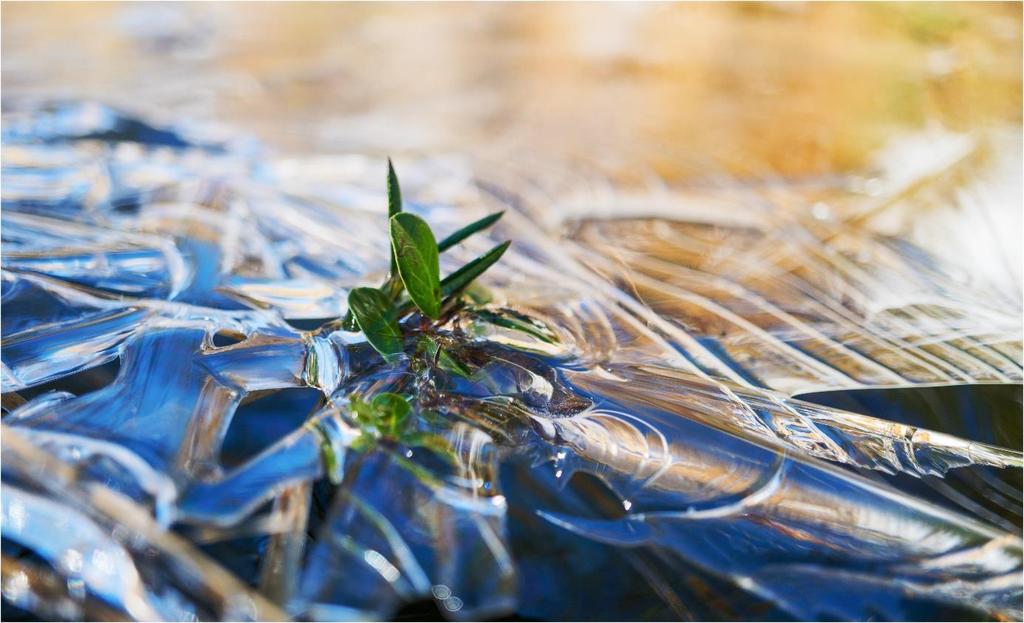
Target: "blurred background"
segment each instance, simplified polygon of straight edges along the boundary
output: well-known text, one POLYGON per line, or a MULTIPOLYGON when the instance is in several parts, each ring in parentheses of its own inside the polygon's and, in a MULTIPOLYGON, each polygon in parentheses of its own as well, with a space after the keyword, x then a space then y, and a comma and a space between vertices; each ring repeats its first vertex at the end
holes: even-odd
POLYGON ((956 131, 1021 122, 1021 3, 1006 3, 450 4, 202 3, 5 3, 2 9, 4 96, 40 95, 96 98, 127 108, 178 119, 230 121, 282 150, 443 151, 544 159, 581 158, 628 177, 649 170, 671 182, 713 164, 735 175, 813 176, 858 168, 898 128, 921 128, 937 124, 956 131))
MULTIPOLYGON (((406 157, 456 155, 481 168, 515 171, 528 181, 558 176, 573 193, 596 181, 615 189, 698 189, 713 185, 828 186, 855 173, 869 196, 887 183, 894 188, 883 204, 926 177, 956 172, 960 185, 977 177, 981 169, 951 170, 966 155, 985 161, 982 208, 970 213, 933 198, 879 220, 879 202, 844 210, 831 196, 831 212, 851 222, 870 212, 875 230, 907 237, 955 260, 968 253, 989 255, 966 262, 996 280, 1020 279, 1021 125, 1021 3, 642 3, 596 4, 96 3, 70 3, 3 3, 2 83, 5 102, 57 98, 91 98, 164 123, 219 124, 257 138, 280 154, 349 153, 406 157), (971 250, 976 226, 998 239, 999 252, 971 250), (969 236, 950 245, 950 235, 969 236)), ((804 195, 793 203, 810 209, 823 197, 804 195)))

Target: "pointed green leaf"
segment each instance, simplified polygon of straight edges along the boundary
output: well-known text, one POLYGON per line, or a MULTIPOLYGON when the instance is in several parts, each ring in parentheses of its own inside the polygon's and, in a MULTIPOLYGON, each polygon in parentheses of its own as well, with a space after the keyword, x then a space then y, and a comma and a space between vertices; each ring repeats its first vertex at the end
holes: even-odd
MULTIPOLYGON (((393 217, 402 211, 402 200, 400 187, 397 176, 390 158, 388 158, 388 169, 386 186, 388 205, 388 217, 389 221, 393 217)), ((391 250, 390 276, 393 278, 397 270, 397 265, 394 250, 391 250)))
POLYGON ((393 313, 390 301, 376 288, 361 287, 351 290, 348 296, 348 305, 358 325, 365 335, 371 346, 386 358, 402 352, 403 344, 401 332, 393 313))
POLYGON ((439 252, 443 252, 459 243, 475 233, 491 226, 503 216, 503 210, 480 219, 460 229, 439 242, 437 245, 439 252))
POLYGON ((500 259, 511 243, 510 241, 506 241, 468 263, 444 279, 441 283, 442 296, 446 298, 458 292, 467 286, 477 277, 500 259))
POLYGON ((468 379, 472 377, 472 372, 464 365, 450 354, 447 350, 440 349, 437 359, 437 364, 440 369, 455 375, 468 379))
POLYGON ((390 158, 388 158, 387 192, 388 206, 388 217, 389 219, 402 211, 402 201, 401 192, 398 179, 390 158))
POLYGON ((475 311, 474 316, 480 320, 498 326, 525 333, 550 344, 558 343, 558 336, 546 325, 535 319, 511 309, 504 309, 499 313, 483 310, 475 311))
POLYGON ((427 316, 435 320, 439 317, 441 297, 439 274, 439 262, 437 245, 432 232, 426 222, 413 214, 401 213, 392 217, 390 225, 391 241, 400 276, 411 301, 427 316))

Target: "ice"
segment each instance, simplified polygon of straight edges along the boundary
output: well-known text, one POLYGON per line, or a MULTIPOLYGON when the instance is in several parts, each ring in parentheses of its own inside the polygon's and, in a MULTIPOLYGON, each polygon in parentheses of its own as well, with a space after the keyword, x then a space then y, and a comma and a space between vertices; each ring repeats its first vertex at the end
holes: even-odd
POLYGON ((337 330, 350 287, 380 282, 388 266, 382 160, 355 155, 281 158, 248 142, 163 126, 91 102, 9 110, 3 144, 3 596, 10 604, 52 618, 389 618, 406 605, 431 600, 446 618, 469 620, 513 614, 538 618, 669 618, 911 619, 1021 616, 1019 385, 1022 380, 1020 307, 1015 283, 966 281, 954 266, 891 228, 861 226, 896 211, 978 148, 963 136, 934 136, 892 148, 917 150, 918 168, 900 169, 901 157, 880 157, 874 183, 844 179, 815 201, 796 189, 583 196, 557 206, 542 179, 525 195, 499 172, 448 159, 401 160, 399 171, 410 206, 444 234, 495 209, 508 210, 489 240, 472 240, 441 258, 444 273, 504 238, 514 240, 508 255, 483 278, 491 300, 463 310, 434 337, 451 360, 428 356, 411 334, 404 357, 386 365, 358 334, 337 330), (441 435, 452 448, 450 460, 398 438, 363 452, 350 447, 361 432, 348 401, 386 390, 416 397, 415 432, 441 435), (920 418, 895 398, 908 390, 924 401, 942 388, 966 388, 948 417, 920 418), (828 405, 828 401, 874 391, 873 408, 855 412, 828 405), (1008 409, 994 398, 1000 388, 1018 392, 1008 409), (772 196, 793 209, 764 209, 772 196))

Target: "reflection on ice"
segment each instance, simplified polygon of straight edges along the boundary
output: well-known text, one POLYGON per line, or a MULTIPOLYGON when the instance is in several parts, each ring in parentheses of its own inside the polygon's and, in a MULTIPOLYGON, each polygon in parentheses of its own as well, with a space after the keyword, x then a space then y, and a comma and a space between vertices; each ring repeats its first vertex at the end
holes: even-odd
MULTIPOLYGON (((410 163, 408 198, 444 234, 495 205, 509 210, 496 235, 515 241, 507 257, 486 275, 491 300, 466 309, 440 330, 430 350, 409 336, 405 356, 386 365, 358 335, 335 330, 350 287, 378 281, 388 262, 381 225, 385 206, 380 162, 366 158, 311 159, 309 167, 134 119, 95 105, 71 103, 24 111, 3 132, 3 599, 39 615, 63 618, 386 618, 408 603, 429 599, 450 619, 476 619, 513 613, 536 618, 919 618, 1021 616, 1020 449, 957 432, 1020 413, 971 413, 984 405, 964 404, 957 421, 901 422, 882 397, 869 412, 857 413, 793 398, 814 391, 1022 381, 1019 314, 991 284, 963 285, 922 249, 834 221, 884 211, 887 199, 837 187, 826 219, 821 210, 670 220, 609 211, 607 218, 572 221, 561 239, 533 224, 539 210, 485 170, 479 183, 450 163, 410 163), (349 399, 400 390, 416 395, 414 433, 442 436, 450 457, 395 437, 364 451, 351 447, 361 433, 349 399), (69 381, 77 374, 116 363, 116 377, 83 390, 69 381)), ((488 248, 483 239, 451 252, 443 271, 488 248)), ((904 193, 917 182, 894 177, 877 192, 904 193)), ((742 192, 719 200, 744 206, 742 192)))

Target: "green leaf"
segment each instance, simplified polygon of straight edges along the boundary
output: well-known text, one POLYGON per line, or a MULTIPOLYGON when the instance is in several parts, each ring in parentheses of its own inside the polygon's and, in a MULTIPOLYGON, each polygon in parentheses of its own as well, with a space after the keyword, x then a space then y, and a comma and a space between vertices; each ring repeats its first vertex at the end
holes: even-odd
POLYGON ((435 359, 440 348, 440 346, 432 336, 428 335, 421 335, 418 341, 417 346, 418 354, 420 353, 425 354, 427 359, 431 360, 435 359))
POLYGON ((426 354, 427 358, 440 369, 464 378, 471 378, 472 372, 432 338, 428 336, 425 336, 420 339, 419 346, 420 351, 426 354))
POLYGON ((348 305, 358 325, 365 335, 370 345, 382 355, 387 358, 402 352, 403 346, 401 331, 395 318, 391 303, 384 294, 375 288, 361 287, 351 290, 348 296, 348 305))
POLYGON ((402 201, 401 192, 398 179, 390 159, 388 158, 387 192, 388 206, 388 217, 389 219, 396 215, 402 211, 402 201))
POLYGON ((474 316, 480 320, 498 326, 525 333, 550 344, 558 343, 558 336, 548 327, 539 321, 526 315, 510 309, 504 309, 499 313, 483 310, 475 311, 474 316))
POLYGON ((401 433, 411 413, 411 407, 404 397, 395 393, 385 392, 374 397, 372 405, 379 419, 388 429, 389 434, 396 437, 401 433))
POLYGON ((450 373, 467 379, 471 378, 473 373, 464 365, 450 354, 447 350, 440 349, 437 359, 437 364, 440 369, 450 373))
POLYGON ((503 210, 480 219, 462 228, 440 241, 437 245, 439 252, 443 252, 475 233, 491 226, 503 216, 503 210))
MULTIPOLYGON (((388 158, 388 168, 386 188, 387 192, 388 208, 388 218, 389 220, 402 211, 402 203, 401 192, 399 182, 390 158, 388 158)), ((392 249, 391 253, 390 272, 390 278, 393 279, 397 272, 397 264, 394 250, 392 249)))
POLYGON ((411 300, 427 316, 436 320, 439 316, 441 299, 438 248, 432 232, 426 222, 413 214, 401 213, 391 218, 390 225, 391 242, 399 273, 411 300))
POLYGON ((362 426, 376 426, 378 422, 375 412, 371 404, 362 400, 353 394, 349 396, 350 408, 355 413, 355 417, 358 423, 362 426))
POLYGON ((467 286, 477 277, 500 259, 511 243, 510 241, 506 241, 468 263, 444 279, 441 283, 442 296, 446 298, 460 291, 467 286))

